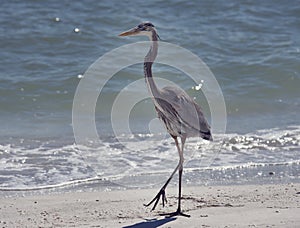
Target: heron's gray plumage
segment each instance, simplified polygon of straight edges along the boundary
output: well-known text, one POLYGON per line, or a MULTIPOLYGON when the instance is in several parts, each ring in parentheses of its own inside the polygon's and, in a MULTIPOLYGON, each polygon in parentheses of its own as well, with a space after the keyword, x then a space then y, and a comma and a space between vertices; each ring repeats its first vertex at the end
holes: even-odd
POLYGON ((164 123, 169 133, 173 136, 181 137, 182 135, 186 135, 186 137, 193 137, 198 136, 204 139, 208 140, 212 140, 210 131, 210 127, 205 118, 199 105, 195 101, 191 99, 185 91, 177 87, 169 86, 163 88, 160 92, 160 96, 156 98, 155 106, 159 117, 164 123))
POLYGON ((179 156, 179 162, 170 177, 160 190, 153 200, 145 205, 148 206, 154 203, 152 210, 155 209, 161 197, 162 199, 163 207, 166 201, 165 190, 175 173, 179 170, 179 185, 178 204, 178 208, 176 212, 169 214, 171 216, 180 215, 190 217, 182 212, 181 209, 181 182, 183 167, 183 154, 184 144, 187 137, 199 136, 206 140, 212 140, 212 138, 209 124, 206 120, 200 106, 183 90, 178 87, 169 86, 159 89, 156 85, 152 75, 152 66, 158 51, 158 39, 159 37, 153 24, 149 22, 144 22, 133 28, 120 34, 122 36, 144 35, 148 36, 151 42, 150 50, 145 57, 144 62, 144 68, 145 80, 154 103, 159 119, 161 119, 165 126, 169 134, 173 137, 179 156), (181 147, 179 146, 178 137, 181 139, 181 147))
POLYGON ((184 134, 187 137, 199 136, 204 139, 208 140, 212 140, 209 124, 207 122, 199 105, 183 90, 178 87, 170 86, 165 87, 162 89, 157 88, 152 75, 152 66, 158 52, 158 35, 152 23, 146 22, 136 26, 139 28, 152 40, 150 49, 145 57, 144 64, 144 69, 145 79, 154 102, 155 108, 158 114, 158 116, 164 123, 170 135, 180 137, 184 134))

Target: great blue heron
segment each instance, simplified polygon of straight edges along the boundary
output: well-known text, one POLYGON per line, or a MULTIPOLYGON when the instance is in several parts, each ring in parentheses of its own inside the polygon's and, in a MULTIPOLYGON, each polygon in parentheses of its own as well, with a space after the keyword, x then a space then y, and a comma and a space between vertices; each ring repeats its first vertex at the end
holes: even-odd
POLYGON ((159 37, 153 24, 149 22, 143 22, 137 26, 118 35, 121 36, 137 36, 139 35, 148 36, 151 42, 151 47, 144 60, 144 69, 145 79, 153 100, 159 119, 162 120, 168 132, 175 141, 179 156, 179 162, 171 175, 167 181, 162 187, 155 197, 147 204, 144 206, 149 206, 154 203, 152 210, 155 209, 161 197, 163 206, 164 206, 167 201, 165 193, 166 188, 176 172, 179 170, 179 182, 178 205, 177 211, 166 215, 173 216, 180 215, 188 217, 190 216, 181 212, 181 184, 183 168, 183 163, 184 159, 183 154, 184 145, 187 137, 199 136, 206 140, 212 140, 212 137, 209 124, 207 122, 199 105, 183 90, 177 87, 168 86, 161 89, 157 87, 152 76, 152 65, 157 55, 158 47, 158 39, 159 37), (181 140, 181 146, 179 145, 178 136, 181 140))

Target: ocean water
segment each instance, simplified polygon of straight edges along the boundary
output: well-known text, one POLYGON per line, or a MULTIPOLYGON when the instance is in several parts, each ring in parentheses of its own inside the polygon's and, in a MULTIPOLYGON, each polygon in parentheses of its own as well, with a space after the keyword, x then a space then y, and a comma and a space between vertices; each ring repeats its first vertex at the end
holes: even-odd
MULTIPOLYGON (((123 88, 144 77, 142 63, 134 64, 114 74, 104 87, 95 109, 95 126, 98 131, 100 143, 96 146, 76 144, 72 126, 72 108, 77 87, 91 65, 103 55, 124 45, 147 39, 145 37, 121 38, 116 35, 148 19, 155 25, 162 41, 178 45, 192 52, 205 62, 219 83, 226 104, 227 128, 225 134, 216 134, 214 143, 209 143, 197 138, 191 138, 186 142, 184 184, 216 184, 300 181, 300 91, 300 1, 292 0, 288 4, 282 1, 179 1, 99 1, 5 1, 0 2, 0 41, 1 45, 0 86, 1 127, 0 136, 0 190, 5 191, 38 189, 99 188, 124 188, 157 186, 165 181, 178 162, 177 152, 173 141, 157 121, 151 99, 140 100, 133 108, 128 119, 131 131, 116 137, 111 121, 112 106, 123 88)), ((206 116, 210 121, 210 111, 206 101, 200 91, 195 91, 195 84, 173 68, 156 63, 153 68, 154 75, 170 80, 185 90, 202 105, 206 116)), ((133 93, 147 93, 146 84, 134 88, 133 93)), ((82 118, 92 117, 83 113, 82 118)))

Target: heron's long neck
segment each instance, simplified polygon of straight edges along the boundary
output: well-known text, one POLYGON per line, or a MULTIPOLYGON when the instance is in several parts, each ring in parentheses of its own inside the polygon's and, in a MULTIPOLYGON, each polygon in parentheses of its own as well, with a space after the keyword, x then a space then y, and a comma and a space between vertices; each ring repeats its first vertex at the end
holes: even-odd
POLYGON ((148 86, 151 93, 154 98, 159 96, 159 91, 153 79, 152 74, 152 65, 157 55, 158 45, 158 43, 157 34, 155 30, 152 31, 152 36, 150 37, 151 45, 150 49, 146 56, 145 55, 144 64, 144 71, 146 83, 148 86))

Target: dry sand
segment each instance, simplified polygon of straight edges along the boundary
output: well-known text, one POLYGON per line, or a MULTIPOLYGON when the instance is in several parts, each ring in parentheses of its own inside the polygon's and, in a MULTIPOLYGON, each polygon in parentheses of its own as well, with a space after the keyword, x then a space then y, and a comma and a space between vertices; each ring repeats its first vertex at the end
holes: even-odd
POLYGON ((183 192, 184 198, 182 202, 182 207, 185 213, 191 214, 191 218, 181 217, 165 218, 158 213, 175 211, 177 202, 177 189, 173 188, 167 189, 168 204, 163 208, 160 204, 155 212, 143 206, 157 193, 157 189, 98 192, 70 193, 8 198, 0 199, 0 227, 130 227, 134 228, 143 227, 237 227, 300 227, 300 184, 283 184, 281 185, 257 185, 198 187, 184 187, 183 192))

